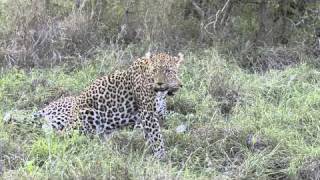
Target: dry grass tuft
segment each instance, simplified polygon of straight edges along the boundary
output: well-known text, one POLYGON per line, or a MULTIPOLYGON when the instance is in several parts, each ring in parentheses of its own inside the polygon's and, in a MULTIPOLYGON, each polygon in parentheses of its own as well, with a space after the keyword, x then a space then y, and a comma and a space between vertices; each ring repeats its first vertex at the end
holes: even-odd
POLYGON ((301 62, 299 54, 298 54, 296 49, 294 49, 278 47, 279 48, 261 48, 257 49, 253 48, 250 48, 246 51, 241 52, 237 62, 239 66, 245 69, 247 69, 254 72, 265 72, 271 69, 275 69, 282 70, 287 67, 290 66, 297 64, 301 62))
POLYGON ((320 160, 318 159, 309 159, 311 160, 307 160, 301 167, 298 172, 298 179, 305 180, 311 180, 320 179, 320 160))
POLYGON ((95 21, 91 19, 84 13, 73 11, 67 15, 63 16, 58 16, 52 17, 48 11, 45 8, 42 2, 38 1, 27 3, 22 3, 19 1, 13 1, 7 5, 10 9, 9 14, 10 19, 8 27, 11 27, 5 32, 5 37, 1 42, 2 47, 0 56, 4 59, 3 65, 25 67, 45 67, 54 65, 63 62, 74 61, 78 63, 93 55, 96 48, 103 42, 99 37, 101 34, 95 25, 95 21))
POLYGON ((221 114, 226 115, 232 113, 232 109, 239 103, 240 103, 241 98, 240 93, 240 89, 235 82, 232 81, 230 75, 225 72, 221 72, 223 73, 218 73, 213 77, 211 79, 209 85, 208 90, 211 96, 218 102, 218 106, 220 110, 221 114))

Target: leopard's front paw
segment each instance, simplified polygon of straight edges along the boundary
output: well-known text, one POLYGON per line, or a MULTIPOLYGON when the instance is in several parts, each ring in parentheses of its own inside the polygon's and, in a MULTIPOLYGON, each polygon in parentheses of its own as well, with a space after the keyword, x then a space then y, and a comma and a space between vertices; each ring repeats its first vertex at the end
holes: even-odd
POLYGON ((164 160, 166 159, 166 153, 165 149, 159 149, 158 151, 154 152, 154 155, 157 159, 164 160))

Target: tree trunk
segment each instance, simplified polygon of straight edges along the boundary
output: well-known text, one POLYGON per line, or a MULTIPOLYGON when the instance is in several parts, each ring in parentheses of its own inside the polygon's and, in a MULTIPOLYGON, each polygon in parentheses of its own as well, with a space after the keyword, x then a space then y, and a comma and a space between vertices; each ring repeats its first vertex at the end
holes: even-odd
POLYGON ((258 12, 257 12, 258 14, 259 28, 256 33, 255 40, 254 38, 254 43, 258 46, 264 45, 266 40, 266 32, 267 34, 266 25, 266 21, 268 20, 267 13, 267 2, 266 0, 262 0, 259 5, 258 12))
POLYGON ((277 42, 283 44, 287 44, 288 42, 288 31, 287 33, 288 20, 287 20, 289 4, 288 0, 280 0, 279 3, 280 18, 279 35, 277 39, 277 42))

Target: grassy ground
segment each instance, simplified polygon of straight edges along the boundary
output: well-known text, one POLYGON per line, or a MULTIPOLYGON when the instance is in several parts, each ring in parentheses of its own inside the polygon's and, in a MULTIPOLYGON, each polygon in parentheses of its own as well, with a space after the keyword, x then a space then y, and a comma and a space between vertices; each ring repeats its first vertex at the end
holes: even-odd
POLYGON ((74 133, 73 137, 59 137, 52 133, 45 133, 38 128, 27 125, 14 126, 5 124, 2 118, 10 111, 12 116, 21 114, 26 116, 45 104, 63 95, 77 94, 97 77, 112 71, 121 67, 116 58, 107 53, 98 57, 92 62, 77 68, 63 67, 56 67, 52 69, 34 69, 27 72, 22 70, 14 69, 0 74, 0 173, 4 179, 30 179, 54 179, 58 178, 73 179, 172 179, 177 177, 183 179, 295 179, 302 178, 305 172, 312 178, 312 173, 308 173, 305 163, 310 161, 314 162, 320 154, 319 130, 320 126, 320 70, 303 63, 281 70, 271 70, 262 74, 248 73, 244 70, 220 57, 213 48, 195 53, 185 53, 185 60, 181 76, 185 87, 171 100, 169 106, 174 112, 169 115, 163 127, 169 159, 163 162, 155 160, 145 145, 141 131, 122 130, 117 132, 107 141, 102 141, 97 138, 91 139, 74 133), (177 132, 176 128, 183 123, 188 129, 182 133, 177 132))

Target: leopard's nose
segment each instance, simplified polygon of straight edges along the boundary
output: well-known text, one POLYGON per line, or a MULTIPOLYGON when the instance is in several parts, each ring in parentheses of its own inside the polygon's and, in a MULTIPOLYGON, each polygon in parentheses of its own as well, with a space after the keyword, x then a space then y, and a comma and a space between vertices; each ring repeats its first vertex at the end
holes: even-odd
POLYGON ((162 82, 157 82, 157 84, 160 88, 164 83, 162 82))

